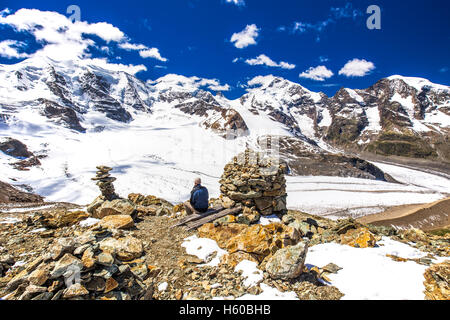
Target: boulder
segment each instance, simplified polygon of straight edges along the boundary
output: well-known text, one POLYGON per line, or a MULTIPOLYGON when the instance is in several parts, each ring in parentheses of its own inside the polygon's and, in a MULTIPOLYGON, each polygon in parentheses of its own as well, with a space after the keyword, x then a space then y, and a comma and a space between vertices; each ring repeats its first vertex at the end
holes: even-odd
POLYGON ((447 260, 441 263, 433 265, 425 271, 424 275, 425 279, 424 283, 425 287, 425 298, 428 300, 450 300, 450 260, 447 260))
POLYGON ((145 196, 141 194, 133 193, 128 195, 128 199, 133 203, 136 205, 145 206, 164 206, 170 209, 171 211, 174 206, 169 202, 163 199, 150 195, 145 196))
POLYGON ((370 232, 368 228, 363 227, 356 229, 351 229, 344 234, 340 236, 340 243, 351 246, 357 248, 367 248, 376 246, 376 239, 374 235, 370 232))
POLYGON ((133 227, 134 227, 134 222, 130 215, 111 215, 103 218, 100 222, 100 226, 107 229, 129 229, 133 227))
POLYGON ((208 238, 216 241, 219 247, 225 249, 229 240, 247 228, 247 226, 242 224, 237 224, 233 223, 226 225, 220 225, 216 226, 211 223, 209 223, 202 226, 198 229, 198 236, 202 238, 208 238))
POLYGON ((69 238, 60 238, 50 247, 49 252, 53 260, 57 260, 62 257, 65 253, 71 253, 73 250, 75 245, 75 241, 73 239, 69 238))
POLYGON ((39 294, 47 291, 47 288, 45 287, 33 285, 29 285, 25 290, 23 294, 19 297, 19 300, 28 300, 35 296, 39 294))
POLYGON ((420 242, 427 242, 429 241, 427 236, 426 233, 421 230, 413 228, 412 229, 404 230, 400 231, 399 235, 401 239, 417 243, 420 242))
POLYGON ((230 198, 226 196, 222 196, 220 199, 221 201, 221 205, 226 209, 228 209, 235 206, 236 202, 231 199, 230 198))
POLYGON ((48 212, 43 215, 41 219, 42 223, 45 227, 52 228, 59 228, 73 225, 89 217, 89 215, 87 212, 79 210, 74 211, 70 211, 65 209, 60 209, 62 210, 57 210, 53 212, 48 212))
POLYGON ((116 256, 119 260, 124 261, 130 261, 135 259, 139 257, 143 254, 143 246, 142 241, 138 239, 131 236, 121 238, 117 239, 111 238, 106 239, 100 242, 100 249, 104 252, 109 253, 116 256))
POLYGON ((96 260, 96 259, 94 255, 94 251, 90 247, 86 249, 83 254, 81 260, 85 269, 89 270, 90 269, 95 266, 96 260))
POLYGON ((236 223, 232 223, 224 225, 208 223, 198 229, 198 233, 199 237, 209 238, 215 240, 221 248, 226 249, 231 253, 240 252, 249 253, 261 262, 265 257, 283 247, 296 244, 300 238, 299 232, 295 229, 284 225, 280 223, 273 223, 265 226, 258 224, 254 225, 250 225, 236 223))
POLYGON ((251 254, 244 252, 234 252, 236 253, 227 254, 223 255, 220 260, 220 263, 229 266, 229 267, 234 268, 241 262, 245 260, 246 260, 257 263, 258 264, 259 262, 257 258, 251 254))
POLYGON ((84 286, 79 283, 75 283, 68 288, 63 291, 63 298, 65 299, 69 299, 87 295, 89 294, 89 292, 84 286))
POLYGON ((39 268, 34 271, 29 275, 28 279, 31 285, 41 286, 44 285, 47 281, 49 279, 50 275, 49 271, 44 268, 39 268))
POLYGON ((114 258, 111 254, 106 252, 101 252, 97 257, 97 263, 104 266, 111 266, 114 262, 114 258))
POLYGON ((94 201, 90 204, 89 204, 87 208, 87 212, 94 216, 96 210, 107 200, 101 195, 94 199, 94 201))
POLYGON ((262 260, 266 256, 274 252, 282 246, 282 243, 276 243, 278 242, 273 240, 275 235, 273 231, 277 231, 268 226, 257 225, 253 225, 248 227, 236 236, 230 239, 227 244, 227 250, 231 253, 242 251, 247 253, 251 253, 256 255, 262 260))
POLYGON ((68 253, 66 253, 56 264, 51 273, 50 276, 51 279, 55 279, 60 277, 64 275, 68 270, 77 270, 81 271, 83 267, 83 264, 81 260, 72 255, 68 253))
POLYGON ((125 199, 116 199, 111 201, 105 201, 94 211, 92 215, 94 218, 101 219, 107 216, 114 215, 127 215, 131 216, 136 212, 136 208, 134 204, 130 201, 125 199))
POLYGON ((300 276, 303 270, 305 260, 308 248, 308 243, 301 242, 296 245, 288 247, 281 249, 274 253, 272 257, 267 261, 265 268, 271 278, 276 279, 287 280, 294 279, 300 276))

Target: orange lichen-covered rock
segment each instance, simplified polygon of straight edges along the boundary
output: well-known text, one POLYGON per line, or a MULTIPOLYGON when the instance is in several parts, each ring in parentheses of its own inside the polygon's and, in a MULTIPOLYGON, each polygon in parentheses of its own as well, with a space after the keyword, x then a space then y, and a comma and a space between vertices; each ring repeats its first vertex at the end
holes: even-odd
POLYGON ((252 225, 228 242, 227 247, 228 251, 232 253, 233 252, 241 251, 257 255, 260 261, 270 254, 276 252, 277 250, 297 243, 299 239, 299 236, 295 229, 288 227, 280 223, 275 223, 264 226, 260 225, 252 225))
POLYGON ((424 275, 425 279, 424 283, 425 287, 425 296, 427 300, 450 300, 450 260, 447 260, 442 263, 437 264, 433 265, 425 271, 424 275))
POLYGON ((296 229, 280 223, 274 223, 264 226, 259 224, 255 225, 248 225, 235 223, 231 223, 224 225, 215 225, 210 223, 204 225, 198 229, 198 233, 199 237, 209 238, 215 240, 222 249, 226 249, 231 253, 242 252, 251 254, 261 262, 267 256, 275 252, 279 249, 287 246, 296 244, 300 238, 300 235, 296 229))
POLYGON ((244 252, 236 252, 222 256, 220 260, 221 264, 224 264, 234 268, 241 262, 244 260, 246 260, 254 262, 259 263, 258 259, 255 258, 252 254, 244 252))
POLYGON ((227 247, 227 244, 229 240, 237 235, 248 227, 247 225, 233 223, 225 225, 218 225, 216 228, 213 223, 209 223, 204 225, 198 229, 198 236, 202 238, 208 238, 216 241, 219 247, 223 249, 227 247))
POLYGON ((103 218, 100 222, 100 225, 105 228, 110 229, 128 229, 134 227, 134 222, 130 215, 110 215, 112 216, 107 216, 103 218))
POLYGON ((261 225, 252 225, 246 229, 238 235, 229 240, 227 244, 227 250, 231 253, 241 251, 249 253, 253 253, 259 256, 267 256, 272 252, 271 249, 274 246, 273 241, 273 236, 269 229, 261 225))
POLYGON ((353 229, 349 230, 346 234, 341 235, 340 240, 341 244, 345 244, 357 248, 365 248, 374 247, 376 244, 376 240, 374 235, 366 228, 362 227, 363 228, 353 229))

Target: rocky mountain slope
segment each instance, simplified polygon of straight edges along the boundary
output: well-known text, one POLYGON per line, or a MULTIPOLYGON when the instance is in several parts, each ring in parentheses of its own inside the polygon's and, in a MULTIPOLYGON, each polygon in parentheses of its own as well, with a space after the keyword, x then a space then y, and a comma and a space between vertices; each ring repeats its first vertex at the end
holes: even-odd
POLYGON ((262 125, 278 123, 271 133, 297 137, 308 146, 336 147, 343 150, 362 151, 385 155, 395 155, 449 161, 448 137, 450 124, 450 88, 432 83, 424 79, 395 76, 381 80, 367 89, 357 90, 342 88, 332 97, 310 91, 300 85, 281 78, 272 76, 256 77, 248 82, 248 93, 237 100, 231 101, 220 95, 214 97, 210 92, 203 90, 188 77, 170 75, 145 83, 135 77, 123 72, 102 69, 94 65, 88 66, 76 61, 70 66, 48 60, 29 59, 15 65, 3 65, 0 69, 1 111, 3 122, 8 123, 20 110, 31 109, 51 122, 82 133, 86 130, 101 130, 101 126, 97 126, 92 116, 99 113, 118 122, 129 123, 140 113, 152 113, 155 104, 163 103, 188 115, 198 117, 202 126, 225 136, 228 129, 228 137, 249 134, 248 122, 261 121, 261 125, 251 128, 259 134, 270 133, 262 125))

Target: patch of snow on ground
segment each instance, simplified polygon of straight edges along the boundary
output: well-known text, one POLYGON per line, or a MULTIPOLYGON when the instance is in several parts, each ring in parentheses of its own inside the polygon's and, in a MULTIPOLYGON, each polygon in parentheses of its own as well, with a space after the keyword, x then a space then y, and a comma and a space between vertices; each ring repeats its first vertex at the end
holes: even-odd
POLYGON ((162 282, 164 283, 160 283, 158 286, 158 290, 161 291, 165 291, 167 289, 168 285, 168 283, 166 282, 162 282))
POLYGON ((257 268, 257 263, 252 261, 246 260, 242 260, 235 268, 235 272, 243 271, 242 272, 242 276, 247 279, 245 279, 243 283, 245 287, 251 287, 255 286, 263 280, 263 272, 257 268))
POLYGON ((5 217, 7 218, 2 218, 2 220, 0 220, 0 224, 14 224, 22 221, 22 220, 17 218, 11 217, 5 217))
POLYGON ((278 218, 279 217, 275 215, 271 215, 269 216, 261 216, 259 221, 258 224, 264 225, 268 225, 272 223, 278 223, 282 221, 278 218))
POLYGON ((100 220, 95 218, 90 217, 86 219, 79 222, 79 225, 82 227, 89 227, 94 225, 101 221, 100 220))
POLYGON ((31 211, 37 211, 51 208, 55 206, 55 205, 51 204, 53 205, 47 205, 36 207, 30 207, 16 208, 6 209, 2 209, 1 212, 6 213, 21 213, 31 211))
POLYGON ((220 262, 220 258, 228 252, 220 248, 214 240, 205 238, 198 238, 195 234, 193 236, 186 238, 182 244, 188 254, 197 256, 201 260, 207 261, 207 263, 202 266, 217 266, 220 262), (215 257, 212 259, 211 258, 215 253, 215 257), (211 261, 208 262, 209 258, 211 261))
POLYGON ((334 243, 320 244, 310 248, 306 258, 306 264, 322 267, 332 262, 343 269, 336 274, 329 275, 332 285, 337 287, 344 295, 343 300, 424 300, 424 294, 423 275, 427 267, 411 261, 405 262, 397 262, 387 257, 388 254, 410 259, 423 257, 427 254, 404 244, 385 237, 378 243, 380 247, 362 249, 334 243))

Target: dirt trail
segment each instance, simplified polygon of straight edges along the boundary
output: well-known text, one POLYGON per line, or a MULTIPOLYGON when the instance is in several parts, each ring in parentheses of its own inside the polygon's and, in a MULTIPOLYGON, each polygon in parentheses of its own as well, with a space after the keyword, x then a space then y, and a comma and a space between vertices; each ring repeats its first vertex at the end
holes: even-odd
POLYGON ((367 216, 358 219, 361 223, 368 224, 389 226, 393 225, 400 228, 408 228, 413 227, 428 231, 449 227, 450 225, 450 198, 446 198, 429 204, 425 204, 405 205, 393 207, 381 213, 367 216))

